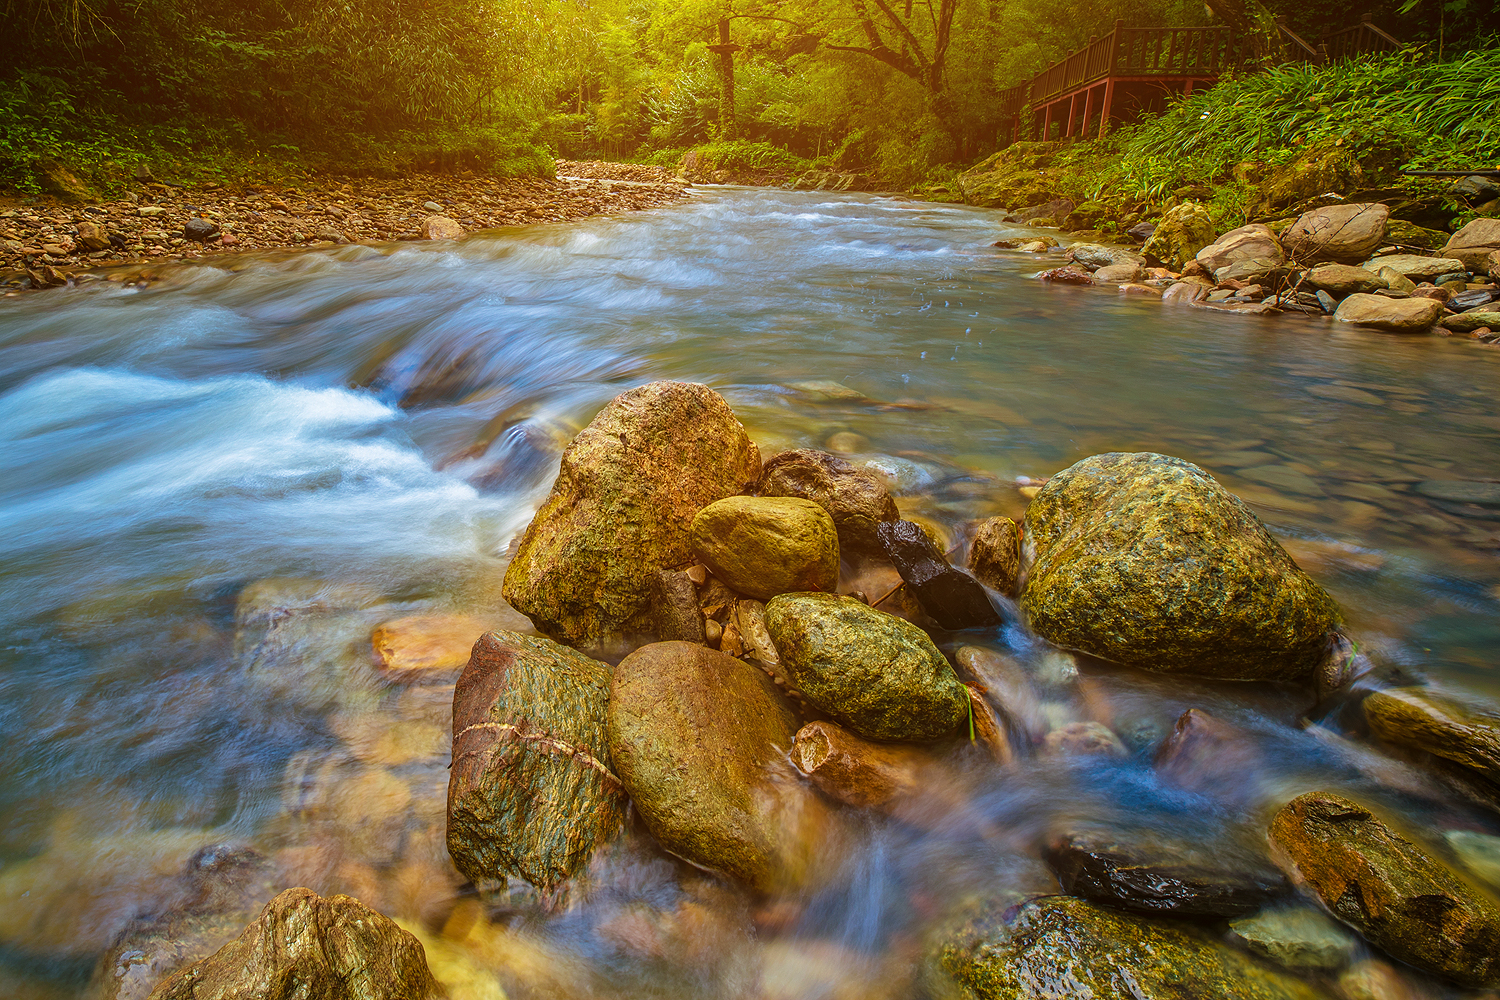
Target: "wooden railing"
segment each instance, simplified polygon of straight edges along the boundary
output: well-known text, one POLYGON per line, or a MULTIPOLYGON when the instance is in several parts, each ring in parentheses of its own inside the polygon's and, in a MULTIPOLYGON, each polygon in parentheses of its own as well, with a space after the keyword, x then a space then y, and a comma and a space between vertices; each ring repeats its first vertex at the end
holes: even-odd
POLYGON ((1322 48, 1328 61, 1336 61, 1366 55, 1400 51, 1402 47, 1399 41, 1373 24, 1370 15, 1366 13, 1359 24, 1347 29, 1327 35, 1322 40, 1322 48))

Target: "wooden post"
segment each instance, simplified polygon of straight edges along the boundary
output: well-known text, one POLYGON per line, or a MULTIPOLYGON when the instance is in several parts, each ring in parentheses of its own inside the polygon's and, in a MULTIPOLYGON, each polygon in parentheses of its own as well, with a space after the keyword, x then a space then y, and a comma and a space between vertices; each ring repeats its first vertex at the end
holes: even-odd
POLYGON ((1073 135, 1074 123, 1076 116, 1076 105, 1077 95, 1076 93, 1069 98, 1069 104, 1068 117, 1064 134, 1064 138, 1069 138, 1073 135))
POLYGON ((1088 134, 1088 129, 1093 109, 1095 87, 1091 86, 1085 91, 1085 100, 1084 115, 1080 130, 1080 137, 1086 139, 1088 134))
POLYGON ((1114 75, 1118 67, 1118 60, 1124 22, 1123 19, 1116 19, 1114 29, 1111 36, 1111 47, 1108 67, 1110 77, 1114 75))
POLYGON ((1050 141, 1050 127, 1052 123, 1053 103, 1048 103, 1045 107, 1045 111, 1041 137, 1042 141, 1050 141))
POLYGON ((1106 80, 1103 106, 1101 113, 1099 134, 1101 138, 1105 135, 1112 113, 1112 106, 1114 95, 1115 82, 1113 75, 1106 80))

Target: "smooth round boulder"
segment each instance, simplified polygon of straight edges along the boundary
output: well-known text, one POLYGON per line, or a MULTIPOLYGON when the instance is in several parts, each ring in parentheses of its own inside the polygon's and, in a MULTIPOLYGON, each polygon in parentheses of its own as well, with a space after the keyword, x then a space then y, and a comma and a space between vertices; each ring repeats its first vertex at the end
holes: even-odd
POLYGON ((879 555, 882 551, 876 531, 879 523, 897 520, 900 515, 885 486, 873 475, 830 453, 807 449, 781 452, 766 461, 756 491, 758 495, 769 497, 798 497, 816 502, 826 510, 833 519, 838 535, 841 556, 860 555, 879 555))
POLYGON ((1335 322, 1356 324, 1393 332, 1425 333, 1443 314, 1443 305, 1434 299, 1418 297, 1395 299, 1372 294, 1355 293, 1350 295, 1340 303, 1334 315, 1335 322))
POLYGON ((630 654, 615 668, 608 714, 609 750, 617 772, 648 829, 664 848, 694 864, 730 876, 761 892, 792 889, 815 875, 818 852, 836 822, 828 805, 799 777, 788 762, 797 726, 791 707, 763 671, 729 655, 696 644, 674 641, 647 645, 630 654))
POLYGON ((783 593, 803 591, 831 591, 837 586, 839 573, 839 543, 834 522, 826 510, 815 501, 793 497, 767 497, 733 496, 705 506, 693 520, 691 532, 692 553, 734 591, 762 601, 783 593))
POLYGON ((1196 465, 1158 453, 1103 453, 1083 460, 1049 480, 1029 506, 1024 523, 1022 605, 1034 630, 1053 643, 1124 665, 1161 672, 1191 674, 1225 679, 1311 682, 1341 621, 1334 601, 1298 567, 1247 506, 1196 465))
POLYGON ((920 627, 851 598, 819 593, 793 593, 777 596, 766 605, 765 621, 784 668, 805 699, 859 736, 878 741, 929 742, 953 732, 969 713, 968 694, 944 656, 920 627))

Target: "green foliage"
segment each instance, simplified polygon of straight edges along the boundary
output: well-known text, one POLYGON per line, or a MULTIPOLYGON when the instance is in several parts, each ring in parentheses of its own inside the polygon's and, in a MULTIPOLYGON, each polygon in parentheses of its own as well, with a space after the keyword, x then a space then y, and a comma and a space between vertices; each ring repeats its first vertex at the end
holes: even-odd
POLYGON ((713 142, 697 148, 699 164, 706 171, 726 170, 736 175, 758 174, 791 175, 803 172, 811 166, 808 161, 770 143, 741 140, 713 142))

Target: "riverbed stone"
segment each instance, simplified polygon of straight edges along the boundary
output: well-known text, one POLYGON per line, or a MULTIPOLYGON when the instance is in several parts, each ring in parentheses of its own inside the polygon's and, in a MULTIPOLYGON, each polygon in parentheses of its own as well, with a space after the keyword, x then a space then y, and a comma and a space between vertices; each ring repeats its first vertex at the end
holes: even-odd
POLYGON ((1417 484, 1415 488, 1417 493, 1433 499, 1454 503, 1475 504, 1493 507, 1500 507, 1500 483, 1474 480, 1427 480, 1417 484))
POLYGON ((836 528, 830 514, 815 501, 794 497, 735 496, 714 502, 699 511, 691 527, 692 554, 736 592, 764 601, 778 594, 801 591, 831 591, 837 586, 840 560, 836 528))
POLYGON ((1423 332, 1429 330, 1443 313, 1442 304, 1432 299, 1415 297, 1403 299, 1394 299, 1378 295, 1357 293, 1350 295, 1340 303, 1334 315, 1334 321, 1372 327, 1393 332, 1423 332))
POLYGON ((438 1000, 445 995, 429 971, 421 943, 389 919, 349 896, 322 897, 307 888, 291 888, 277 896, 240 936, 209 957, 175 973, 152 992, 150 1000, 302 1000, 307 997, 337 997, 341 1000, 438 1000))
POLYGON ((1434 257, 1409 254, 1393 254, 1374 258, 1364 263, 1364 268, 1372 272, 1376 272, 1388 268, 1394 270, 1409 280, 1415 282, 1430 281, 1441 275, 1464 270, 1464 262, 1455 258, 1434 257))
POLYGON ((465 233, 462 225, 452 218, 442 215, 431 215, 421 220, 419 227, 419 234, 422 240, 444 240, 457 239, 465 233))
POLYGON ((1485 272, 1490 254, 1500 250, 1500 218, 1475 218, 1454 233, 1440 252, 1442 257, 1461 260, 1467 269, 1479 273, 1485 272))
POLYGON ((1444 317, 1440 320, 1440 325, 1447 330, 1460 333, 1470 333, 1485 328, 1500 329, 1500 312, 1486 308, 1444 317))
POLYGON ((1103 266, 1097 269, 1093 275, 1096 282, 1106 283, 1131 284, 1139 281, 1147 275, 1142 266, 1134 263, 1121 263, 1103 266))
POLYGON ((1188 923, 1123 914, 1071 896, 1042 896, 1009 906, 1005 898, 980 909, 975 916, 940 934, 935 958, 937 966, 978 1000, 1083 1000, 1087 998, 1130 998, 1134 1000, 1181 1000, 1186 997, 1233 997, 1237 1000, 1317 1000, 1323 995, 1311 986, 1262 965, 1188 923))
POLYGON ((812 877, 821 839, 834 823, 828 807, 787 763, 797 726, 791 706, 760 669, 712 649, 679 641, 644 645, 616 666, 609 707, 609 744, 615 766, 645 824, 663 847, 688 861, 739 880, 760 892, 792 888, 812 877))
POLYGON ((824 508, 832 518, 837 532, 840 555, 845 558, 878 555, 882 552, 876 530, 880 522, 897 520, 900 515, 893 500, 880 480, 836 455, 816 450, 802 449, 779 453, 766 461, 755 490, 758 495, 768 497, 798 497, 815 502, 824 508))
POLYGON ((982 523, 971 542, 969 557, 969 569, 980 582, 1002 594, 1013 597, 1017 591, 1020 563, 1020 533, 1018 524, 1009 517, 995 516, 982 523))
POLYGON ((1341 925, 1320 911, 1307 906, 1271 908, 1231 921, 1230 930, 1234 940, 1253 953, 1294 970, 1333 970, 1348 965, 1360 948, 1359 940, 1341 925))
POLYGON ((974 577, 950 565, 942 550, 924 526, 908 520, 881 523, 878 532, 886 555, 901 576, 907 590, 915 597, 922 608, 941 628, 951 630, 999 626, 1003 620, 983 587, 974 577))
POLYGON ((379 670, 383 677, 396 683, 452 683, 468 662, 474 645, 490 626, 485 621, 471 616, 444 614, 407 616, 382 623, 372 631, 371 643, 379 670))
POLYGON ((804 698, 858 735, 877 741, 927 742, 952 733, 968 715, 968 695, 948 662, 923 630, 902 619, 875 609, 855 599, 826 594, 783 594, 766 604, 766 625, 791 679, 804 698))
POLYGON ((1261 223, 1251 223, 1218 236, 1214 242, 1198 251, 1194 258, 1210 273, 1217 274, 1237 263, 1249 260, 1264 260, 1271 270, 1285 262, 1285 254, 1274 232, 1267 226, 1261 223))
POLYGON ((926 750, 909 744, 878 743, 864 739, 831 721, 813 721, 802 727, 796 734, 792 756, 793 763, 824 793, 843 803, 861 808, 883 808, 918 795, 923 787, 923 772, 935 766, 936 758, 926 750))
POLYGON ((627 805, 623 786, 612 770, 605 722, 612 674, 609 666, 546 638, 492 630, 480 638, 454 692, 453 759, 448 788, 447 845, 456 868, 480 887, 500 883, 511 876, 521 877, 545 892, 570 879, 622 825, 627 805))
POLYGON ((1306 266, 1329 262, 1356 264, 1363 262, 1383 242, 1389 210, 1386 205, 1375 203, 1349 203, 1317 208, 1302 215, 1280 235, 1282 243, 1294 263, 1306 266))
POLYGON ((1199 251, 1215 242, 1215 228, 1208 210, 1197 202, 1186 202, 1169 209, 1140 251, 1148 258, 1155 260, 1174 271, 1180 271, 1199 251))
POLYGON ((1495 899, 1466 882, 1363 805, 1332 792, 1318 791, 1300 795, 1277 812, 1269 832, 1274 847, 1286 860, 1291 873, 1315 892, 1330 912, 1394 958, 1467 986, 1490 987, 1500 984, 1500 906, 1495 899))
POLYGON ((1416 748, 1465 767, 1500 785, 1500 712, 1472 708, 1419 686, 1373 691, 1363 702, 1364 714, 1372 732, 1389 743, 1416 748))
POLYGON ((1145 259, 1141 254, 1127 248, 1091 243, 1074 243, 1068 249, 1068 257, 1078 263, 1095 270, 1110 266, 1125 265, 1144 265, 1145 259))
POLYGON ((1311 681, 1341 618, 1332 599, 1294 563, 1249 508, 1196 465, 1168 456, 1146 452, 1096 454, 1050 479, 1027 509, 1022 556, 1025 585, 1021 601, 1034 630, 1054 643, 1129 666, 1151 670, 1245 680, 1311 681))
POLYGON ((1326 264, 1313 268, 1307 273, 1305 282, 1313 288, 1325 290, 1338 297, 1342 297, 1357 293, 1372 293, 1387 286, 1387 282, 1378 275, 1363 267, 1345 264, 1326 264))
POLYGON ((551 492, 528 527, 505 576, 503 592, 508 603, 531 618, 542 633, 582 649, 619 652, 628 646, 627 635, 650 633, 654 627, 651 594, 657 569, 684 567, 691 562, 690 527, 699 510, 713 502, 742 492, 760 477, 760 453, 721 396, 704 386, 663 380, 627 392, 610 401, 566 449, 551 492))

